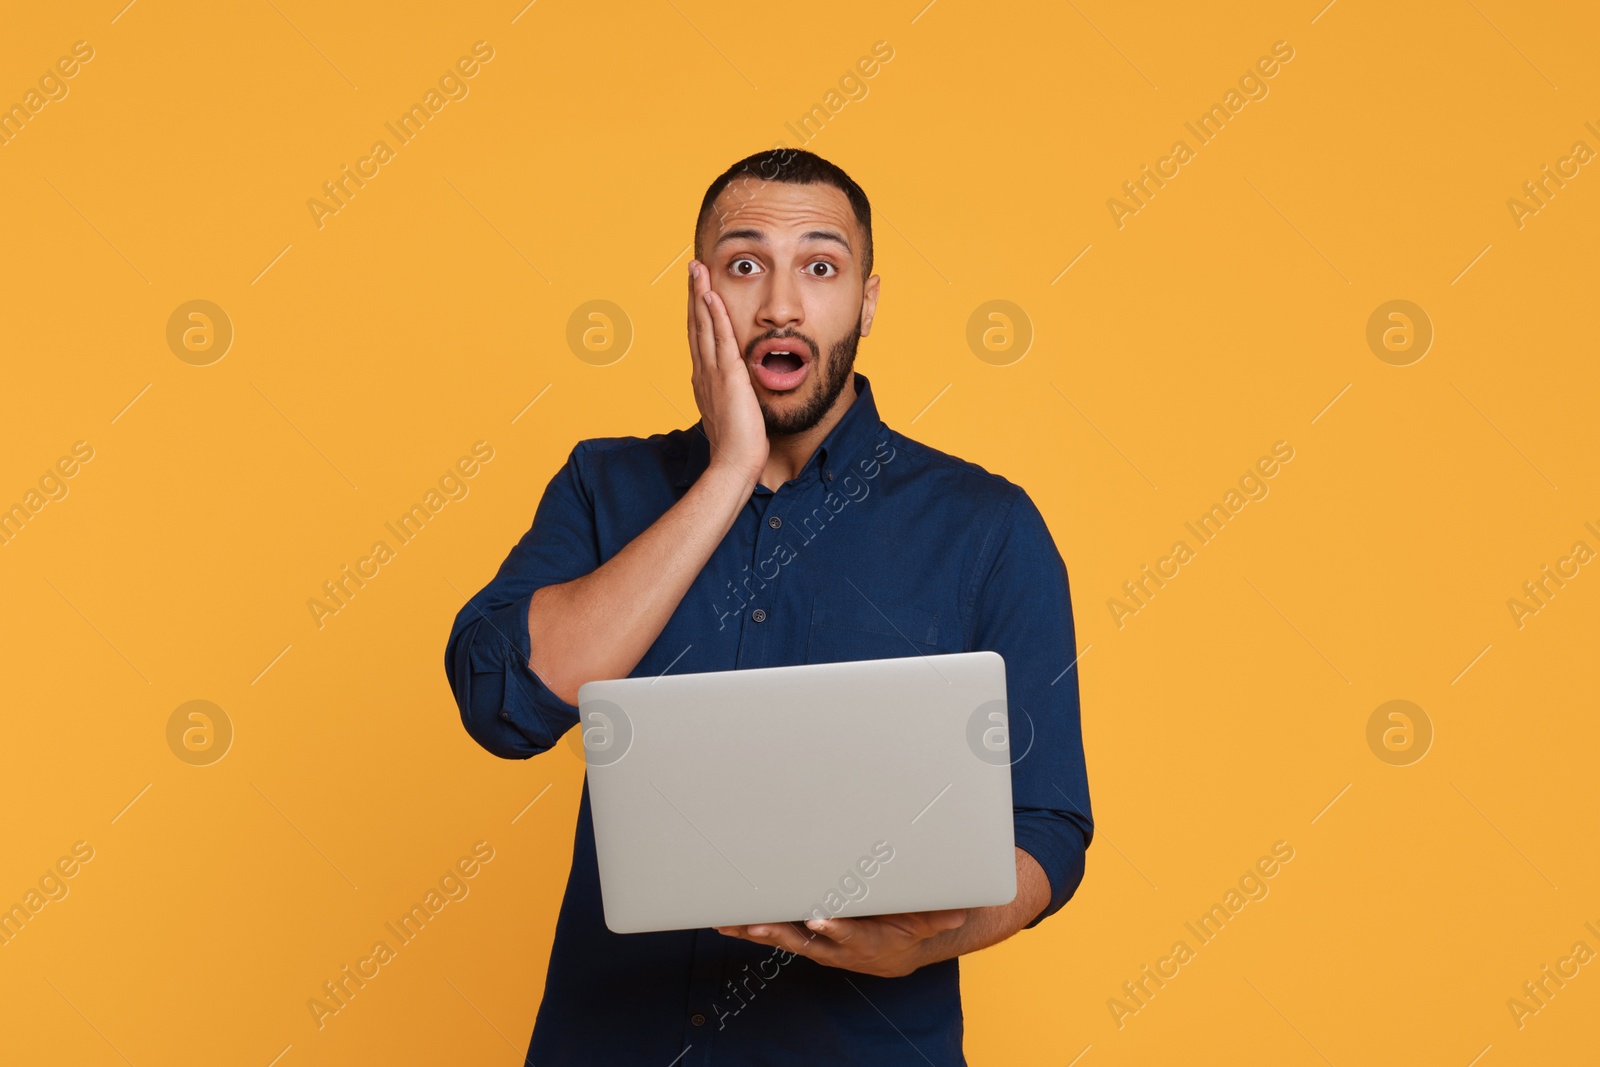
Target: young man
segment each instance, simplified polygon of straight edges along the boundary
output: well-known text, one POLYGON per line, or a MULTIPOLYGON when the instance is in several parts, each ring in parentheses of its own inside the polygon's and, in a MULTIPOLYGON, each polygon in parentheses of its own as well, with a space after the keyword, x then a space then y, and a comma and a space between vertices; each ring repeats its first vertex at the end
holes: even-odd
POLYGON ((853 369, 859 339, 870 333, 878 301, 868 198, 842 170, 808 152, 778 148, 738 162, 709 186, 700 208, 688 281, 688 333, 698 424, 658 435, 581 440, 548 486, 531 525, 489 584, 457 614, 445 651, 446 670, 467 732, 492 754, 524 759, 549 749, 578 721, 577 688, 587 680, 983 650, 1001 652, 1007 667, 1018 893, 1012 904, 954 911, 622 935, 604 926, 587 784, 581 802, 571 869, 527 1062, 532 1064, 780 1065, 799 1064, 964 1064, 958 958, 1035 925, 1062 907, 1079 886, 1093 829, 1080 727, 1075 643, 1066 569, 1038 509, 1018 485, 890 430, 879 417, 867 378, 853 369))

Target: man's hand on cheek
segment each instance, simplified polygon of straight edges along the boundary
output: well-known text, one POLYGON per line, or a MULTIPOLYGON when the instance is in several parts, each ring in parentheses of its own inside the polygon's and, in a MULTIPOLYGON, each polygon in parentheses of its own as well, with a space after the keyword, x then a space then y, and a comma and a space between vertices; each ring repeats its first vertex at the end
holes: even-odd
POLYGON ((804 926, 791 922, 765 923, 747 926, 717 927, 718 932, 802 955, 821 964, 883 977, 903 977, 927 962, 926 945, 930 939, 966 923, 966 909, 896 914, 849 919, 809 919, 804 926))

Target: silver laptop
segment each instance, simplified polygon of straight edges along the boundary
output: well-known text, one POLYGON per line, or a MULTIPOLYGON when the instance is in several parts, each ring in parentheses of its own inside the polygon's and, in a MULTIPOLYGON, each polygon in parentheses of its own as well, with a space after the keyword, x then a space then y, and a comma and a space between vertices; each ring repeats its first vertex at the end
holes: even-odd
POLYGON ((992 650, 964 653, 598 681, 582 684, 578 698, 605 920, 612 932, 630 933, 1009 904, 1016 895, 1011 779, 1004 660, 992 650))

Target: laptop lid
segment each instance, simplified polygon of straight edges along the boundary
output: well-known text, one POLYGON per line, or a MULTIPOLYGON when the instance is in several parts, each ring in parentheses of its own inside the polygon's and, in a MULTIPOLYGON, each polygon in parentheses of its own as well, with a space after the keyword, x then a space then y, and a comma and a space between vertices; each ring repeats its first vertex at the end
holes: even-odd
POLYGON ((949 654, 587 682, 578 694, 605 921, 612 932, 627 933, 1009 904, 1016 894, 1012 803, 1004 660, 992 650, 949 654))

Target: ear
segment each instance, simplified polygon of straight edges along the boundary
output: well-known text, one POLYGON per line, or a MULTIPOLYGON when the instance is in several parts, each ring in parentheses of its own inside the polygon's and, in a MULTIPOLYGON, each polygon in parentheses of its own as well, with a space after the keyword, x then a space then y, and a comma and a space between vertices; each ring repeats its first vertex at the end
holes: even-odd
POLYGON ((864 288, 860 324, 860 334, 864 337, 869 335, 874 318, 879 292, 880 276, 875 274, 866 281, 864 288))

